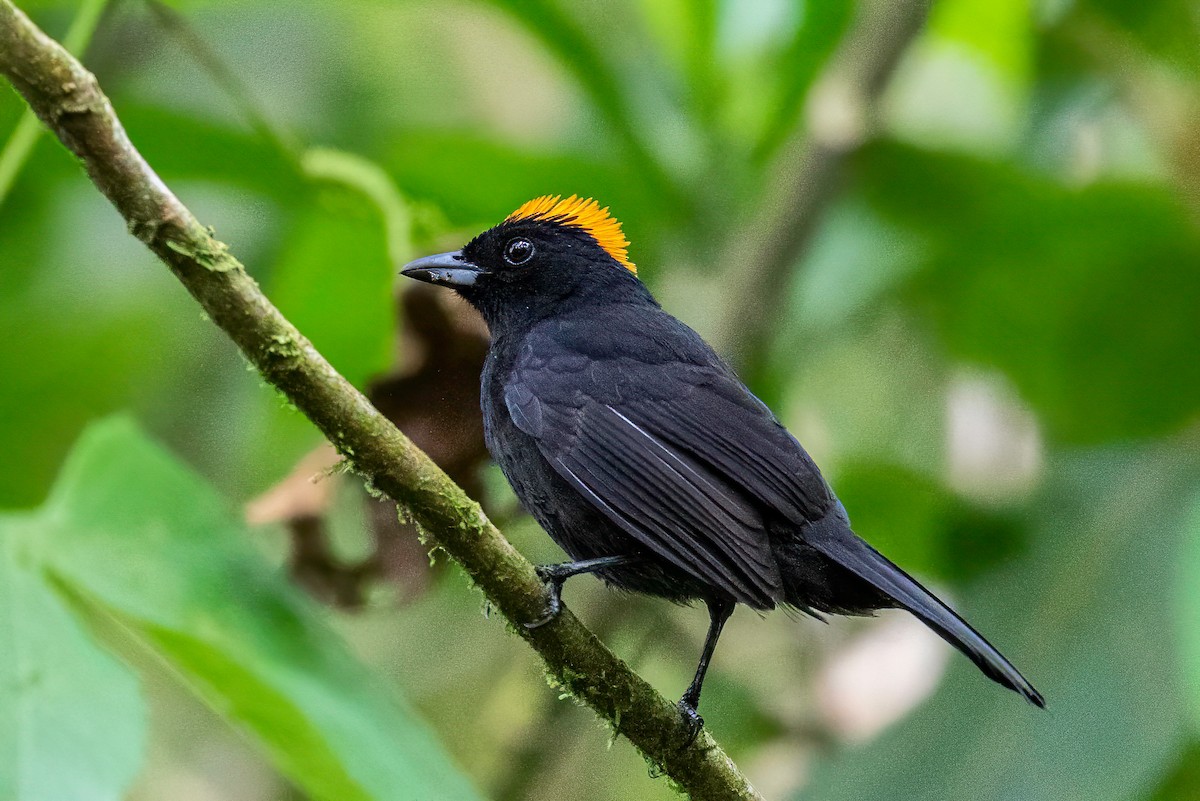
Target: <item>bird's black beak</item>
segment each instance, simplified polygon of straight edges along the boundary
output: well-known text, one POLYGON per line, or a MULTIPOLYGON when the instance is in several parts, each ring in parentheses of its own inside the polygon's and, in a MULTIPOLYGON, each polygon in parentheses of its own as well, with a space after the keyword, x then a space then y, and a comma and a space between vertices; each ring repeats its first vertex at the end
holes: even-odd
POLYGON ((484 271, 464 257, 460 250, 421 258, 407 264, 401 271, 401 275, 432 284, 443 284, 454 287, 466 287, 474 285, 477 279, 484 271))

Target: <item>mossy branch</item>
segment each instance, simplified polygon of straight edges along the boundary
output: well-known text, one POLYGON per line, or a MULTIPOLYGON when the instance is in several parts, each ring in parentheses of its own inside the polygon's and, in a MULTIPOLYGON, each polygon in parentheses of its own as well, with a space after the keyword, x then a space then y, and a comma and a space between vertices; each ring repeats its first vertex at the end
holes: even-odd
POLYGON ((82 163, 92 181, 120 212, 132 233, 165 262, 212 319, 232 339, 263 376, 308 417, 369 482, 408 509, 434 542, 458 562, 492 603, 541 657, 552 679, 599 714, 694 799, 757 799, 761 798, 725 753, 705 731, 691 744, 674 704, 665 699, 609 650, 567 610, 549 624, 531 631, 520 625, 542 615, 548 598, 531 564, 515 550, 470 498, 342 377, 264 295, 240 263, 180 202, 135 149, 94 76, 7 0, 0 0, 0 69, 41 120, 82 163))

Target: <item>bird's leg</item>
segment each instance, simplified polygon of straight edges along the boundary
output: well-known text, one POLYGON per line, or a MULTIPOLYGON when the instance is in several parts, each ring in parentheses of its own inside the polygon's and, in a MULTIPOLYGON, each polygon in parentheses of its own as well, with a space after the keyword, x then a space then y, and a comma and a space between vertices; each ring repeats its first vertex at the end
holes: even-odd
POLYGON ((703 725, 703 719, 697 711, 703 682, 717 643, 724 626, 734 609, 735 603, 729 599, 715 599, 707 601, 710 617, 710 624, 702 654, 693 680, 679 702, 678 707, 689 732, 688 745, 694 740, 703 725))
POLYGON ((562 586, 568 578, 577 575, 637 563, 643 558, 636 555, 619 555, 555 564, 537 566, 536 571, 539 577, 545 582, 549 598, 547 613, 540 618, 524 624, 527 629, 534 629, 546 624, 559 614, 562 606, 561 601, 562 586))

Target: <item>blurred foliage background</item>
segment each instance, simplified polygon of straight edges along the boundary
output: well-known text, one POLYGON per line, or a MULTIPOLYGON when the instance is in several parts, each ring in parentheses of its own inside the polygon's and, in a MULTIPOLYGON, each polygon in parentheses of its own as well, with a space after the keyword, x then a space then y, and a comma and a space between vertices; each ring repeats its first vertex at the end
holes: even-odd
MULTIPOLYGON (((1192 0, 940 0, 921 28, 900 24, 914 3, 763 0, 216 2, 38 2, 20 4, 52 35, 67 37, 109 93, 134 142, 188 205, 228 243, 284 311, 347 375, 477 495, 531 560, 556 562, 562 554, 524 517, 480 448, 475 395, 483 331, 458 302, 396 281, 397 266, 418 254, 456 247, 538 193, 595 195, 623 221, 640 274, 671 311, 728 351, 823 467, 865 537, 951 598, 1047 695, 1048 713, 1026 708, 903 614, 829 624, 739 611, 722 642, 705 692, 705 721, 768 798, 1180 801, 1200 796, 1200 10, 1192 0)), ((1 92, 0 244, 0 610, 0 797, 18 799, 668 799, 674 794, 627 745, 545 684, 533 653, 486 616, 479 595, 355 482, 340 479, 314 428, 263 385, 173 279, 133 238, 59 145, 35 134, 15 93, 1 92)), ((613 594, 586 578, 570 585, 566 601, 643 675, 672 698, 686 686, 704 635, 704 612, 613 594)))

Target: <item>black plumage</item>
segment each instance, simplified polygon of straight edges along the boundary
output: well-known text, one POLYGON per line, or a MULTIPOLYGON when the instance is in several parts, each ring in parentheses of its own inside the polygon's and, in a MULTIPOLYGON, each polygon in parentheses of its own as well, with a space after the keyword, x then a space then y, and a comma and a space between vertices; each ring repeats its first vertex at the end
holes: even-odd
POLYGON ((704 673, 722 627, 737 602, 764 611, 784 604, 811 614, 862 614, 888 607, 906 608, 966 655, 988 676, 1042 707, 1043 698, 1004 657, 947 606, 853 533, 845 510, 806 451, 699 336, 661 308, 628 265, 617 225, 592 203, 538 199, 457 252, 418 260, 404 270, 408 276, 452 286, 485 317, 493 337, 481 384, 487 445, 524 506, 575 562, 544 570, 556 593, 567 576, 593 571, 612 586, 682 602, 705 601, 713 621, 696 678, 679 705, 694 723, 704 673))

